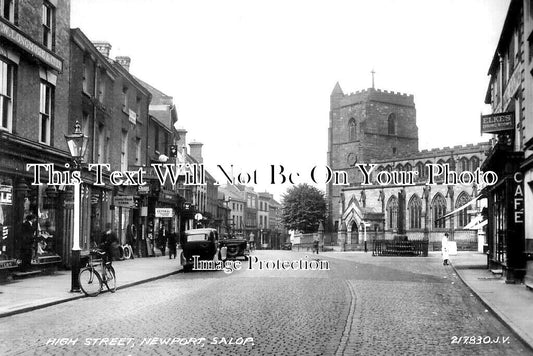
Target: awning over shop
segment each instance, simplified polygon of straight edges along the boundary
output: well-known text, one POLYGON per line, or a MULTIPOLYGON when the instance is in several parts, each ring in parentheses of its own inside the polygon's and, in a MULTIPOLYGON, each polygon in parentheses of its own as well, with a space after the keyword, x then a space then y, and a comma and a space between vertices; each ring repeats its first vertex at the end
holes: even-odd
POLYGON ((486 219, 484 220, 483 216, 479 215, 472 219, 465 227, 464 225, 463 229, 474 230, 478 230, 480 229, 487 224, 488 221, 486 219))
POLYGON ((438 220, 436 221, 447 218, 454 215, 455 214, 460 211, 461 211, 474 203, 478 200, 484 197, 484 196, 485 195, 481 194, 479 195, 460 207, 445 215, 435 220, 438 220))

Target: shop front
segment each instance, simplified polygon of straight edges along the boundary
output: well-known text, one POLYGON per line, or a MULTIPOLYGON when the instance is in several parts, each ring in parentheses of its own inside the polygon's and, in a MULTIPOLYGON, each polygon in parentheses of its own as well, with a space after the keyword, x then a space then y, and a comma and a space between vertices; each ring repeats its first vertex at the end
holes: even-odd
POLYGON ((486 187, 483 192, 488 198, 488 218, 487 233, 489 264, 491 269, 500 269, 505 273, 507 283, 521 282, 525 274, 526 262, 524 253, 525 249, 524 226, 524 194, 523 177, 520 171, 520 164, 523 159, 523 152, 513 152, 506 143, 498 143, 491 150, 481 169, 485 171, 491 170, 498 175, 498 182, 494 185, 486 187))
POLYGON ((146 242, 150 244, 152 255, 155 255, 155 247, 163 254, 166 254, 166 246, 169 234, 178 234, 179 232, 180 221, 179 210, 180 199, 176 193, 170 190, 160 189, 156 194, 152 195, 152 198, 148 207, 148 227, 149 241, 146 242))

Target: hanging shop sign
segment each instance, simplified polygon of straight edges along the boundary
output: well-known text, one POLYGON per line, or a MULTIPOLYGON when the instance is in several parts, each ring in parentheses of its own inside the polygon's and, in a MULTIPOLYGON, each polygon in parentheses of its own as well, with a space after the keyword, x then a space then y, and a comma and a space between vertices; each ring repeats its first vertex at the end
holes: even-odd
POLYGON ((156 208, 155 211, 155 217, 162 218, 169 218, 173 217, 173 209, 171 208, 156 208))
POLYGON ((129 195, 131 196, 115 196, 114 199, 114 206, 119 207, 131 208, 135 207, 135 205, 134 196, 133 196, 129 195))
POLYGON ((145 195, 150 193, 150 185, 146 184, 147 185, 139 185, 137 191, 139 195, 145 195))
POLYGON ((514 130, 514 112, 507 112, 505 113, 501 113, 481 116, 481 133, 496 133, 506 131, 510 131, 514 130))

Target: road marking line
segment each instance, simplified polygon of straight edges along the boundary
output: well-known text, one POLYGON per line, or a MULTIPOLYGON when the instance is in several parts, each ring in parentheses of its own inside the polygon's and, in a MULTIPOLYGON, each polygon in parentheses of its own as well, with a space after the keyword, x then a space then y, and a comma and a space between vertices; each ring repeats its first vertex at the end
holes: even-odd
POLYGON ((349 314, 348 313, 346 324, 340 342, 339 346, 334 354, 339 356, 344 355, 345 350, 348 343, 349 337, 352 328, 355 310, 356 298, 355 290, 353 284, 349 281, 345 281, 348 286, 350 292, 350 297, 351 295, 349 314))

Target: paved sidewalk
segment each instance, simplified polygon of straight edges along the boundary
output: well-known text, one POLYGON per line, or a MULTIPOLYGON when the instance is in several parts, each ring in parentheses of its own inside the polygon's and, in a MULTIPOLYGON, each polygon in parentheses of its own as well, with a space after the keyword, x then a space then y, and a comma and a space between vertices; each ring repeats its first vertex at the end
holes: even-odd
POLYGON ((487 258, 485 254, 473 252, 461 252, 456 256, 451 256, 452 265, 461 279, 481 300, 485 304, 487 308, 492 310, 495 314, 515 332, 519 338, 533 348, 533 292, 527 289, 524 284, 505 284, 505 278, 499 278, 487 269, 487 258))
MULTIPOLYGON (((71 271, 58 271, 53 274, 30 277, 19 279, 0 285, 0 318, 11 315, 25 312, 85 297, 83 293, 70 293, 71 283, 71 271)), ((117 278, 117 289, 126 288, 138 284, 161 278, 177 273, 181 268, 179 257, 175 259, 170 259, 166 256, 139 258, 113 262, 117 278)))

